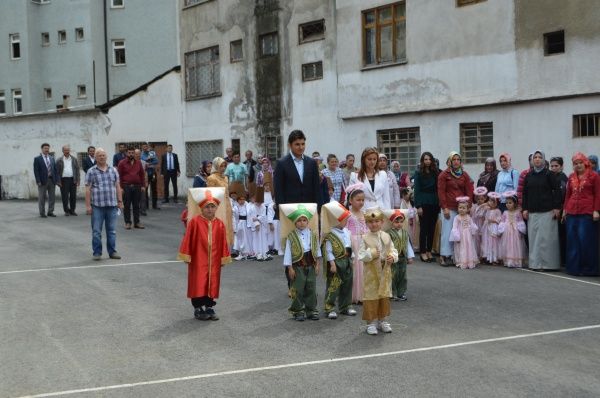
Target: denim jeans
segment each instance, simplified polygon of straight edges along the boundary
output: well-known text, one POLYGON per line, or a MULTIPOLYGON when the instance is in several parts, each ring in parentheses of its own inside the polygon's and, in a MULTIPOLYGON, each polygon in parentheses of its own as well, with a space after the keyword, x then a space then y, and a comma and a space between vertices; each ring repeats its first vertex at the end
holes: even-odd
POLYGON ((105 224, 107 239, 107 246, 108 254, 110 255, 116 252, 116 232, 115 228, 117 215, 117 207, 108 206, 104 207, 92 206, 92 214, 91 218, 92 228, 92 239, 93 255, 102 255, 102 230, 103 224, 105 224))

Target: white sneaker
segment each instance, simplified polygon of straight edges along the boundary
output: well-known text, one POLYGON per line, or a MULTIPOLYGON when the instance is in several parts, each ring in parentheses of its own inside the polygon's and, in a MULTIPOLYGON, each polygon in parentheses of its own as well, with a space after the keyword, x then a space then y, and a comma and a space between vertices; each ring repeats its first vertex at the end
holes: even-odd
POLYGON ((354 316, 358 313, 352 308, 350 308, 342 312, 342 314, 350 316, 354 316))
POLYGON ((330 313, 329 311, 328 317, 327 315, 328 319, 337 319, 337 317, 338 317, 336 312, 335 311, 331 311, 330 313))
POLYGON ((378 328, 384 332, 385 333, 391 333, 392 331, 392 329, 389 323, 385 321, 380 321, 378 324, 378 328))
POLYGON ((245 260, 245 257, 244 256, 240 254, 239 256, 238 254, 238 256, 233 259, 237 261, 245 260))
POLYGON ((367 334, 372 335, 377 335, 378 333, 376 325, 372 324, 369 324, 366 330, 367 334))

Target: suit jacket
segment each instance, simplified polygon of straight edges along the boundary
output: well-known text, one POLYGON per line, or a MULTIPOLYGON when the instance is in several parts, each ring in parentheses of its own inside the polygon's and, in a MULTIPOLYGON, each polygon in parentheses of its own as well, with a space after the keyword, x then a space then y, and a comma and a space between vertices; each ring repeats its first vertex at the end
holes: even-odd
POLYGON ((117 167, 119 162, 122 160, 126 158, 126 154, 118 152, 114 154, 113 159, 113 167, 117 167))
POLYGON ((375 175, 375 184, 374 182, 375 189, 373 190, 366 176, 363 182, 358 179, 358 173, 352 172, 350 176, 349 185, 352 185, 358 183, 362 184, 362 190, 365 195, 364 209, 377 206, 383 210, 392 208, 392 204, 390 198, 390 190, 388 176, 385 171, 378 171, 375 175))
POLYGON ((307 156, 305 156, 303 161, 304 167, 303 180, 301 180, 291 155, 289 153, 279 160, 274 173, 275 199, 276 204, 295 203, 316 203, 320 206, 322 202, 320 191, 320 181, 318 169, 316 162, 307 156))
MULTIPOLYGON (((40 155, 36 157, 35 156, 33 165, 34 169, 34 173, 37 184, 45 185, 48 181, 48 173, 47 169, 46 164, 42 155, 40 155)), ((58 173, 56 168, 56 164, 55 160, 53 156, 48 155, 50 160, 51 168, 51 173, 53 177, 54 183, 58 182, 58 173)))
MULTIPOLYGON (((76 157, 71 155, 72 162, 73 176, 75 184, 79 184, 80 180, 80 170, 77 158, 76 157)), ((56 162, 57 175, 59 179, 62 178, 64 167, 64 156, 59 158, 56 162)))
MULTIPOLYGON (((167 173, 167 153, 166 153, 162 155, 161 160, 161 174, 166 175, 167 173)), ((178 159, 178 155, 172 152, 174 167, 177 172, 180 172, 180 168, 178 159)))
POLYGON ((92 162, 92 159, 90 159, 89 155, 86 155, 83 160, 82 168, 83 168, 84 173, 87 173, 88 170, 96 164, 95 159, 92 162))
POLYGON ((258 163, 254 160, 247 160, 243 162, 247 167, 249 170, 248 178, 248 182, 253 182, 255 181, 256 173, 255 167, 257 164, 258 163), (248 163, 250 162, 250 164, 248 167, 248 163))

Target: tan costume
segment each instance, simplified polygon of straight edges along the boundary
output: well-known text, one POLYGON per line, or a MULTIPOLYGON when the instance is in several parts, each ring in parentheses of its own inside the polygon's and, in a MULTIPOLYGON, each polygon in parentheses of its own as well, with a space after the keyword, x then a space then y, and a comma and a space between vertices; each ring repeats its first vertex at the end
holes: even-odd
MULTIPOLYGON (((207 187, 221 187, 225 189, 225 198, 228 200, 224 200, 225 213, 225 217, 222 221, 225 223, 227 234, 227 241, 229 246, 233 245, 234 240, 233 229, 233 220, 231 202, 229 199, 229 186, 228 177, 222 175, 217 172, 220 162, 216 159, 221 159, 216 157, 213 163, 213 170, 211 174, 206 178, 207 183, 207 187)), ((221 161, 225 161, 222 158, 221 161)))

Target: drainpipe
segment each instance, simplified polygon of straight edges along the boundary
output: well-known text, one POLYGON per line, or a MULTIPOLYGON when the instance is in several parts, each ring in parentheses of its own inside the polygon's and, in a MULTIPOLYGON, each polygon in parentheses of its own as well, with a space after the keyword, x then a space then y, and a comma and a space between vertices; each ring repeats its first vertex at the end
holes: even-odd
POLYGON ((105 60, 106 85, 106 102, 110 101, 110 95, 109 72, 109 52, 108 43, 107 20, 107 0, 103 0, 103 12, 104 34, 105 60))

